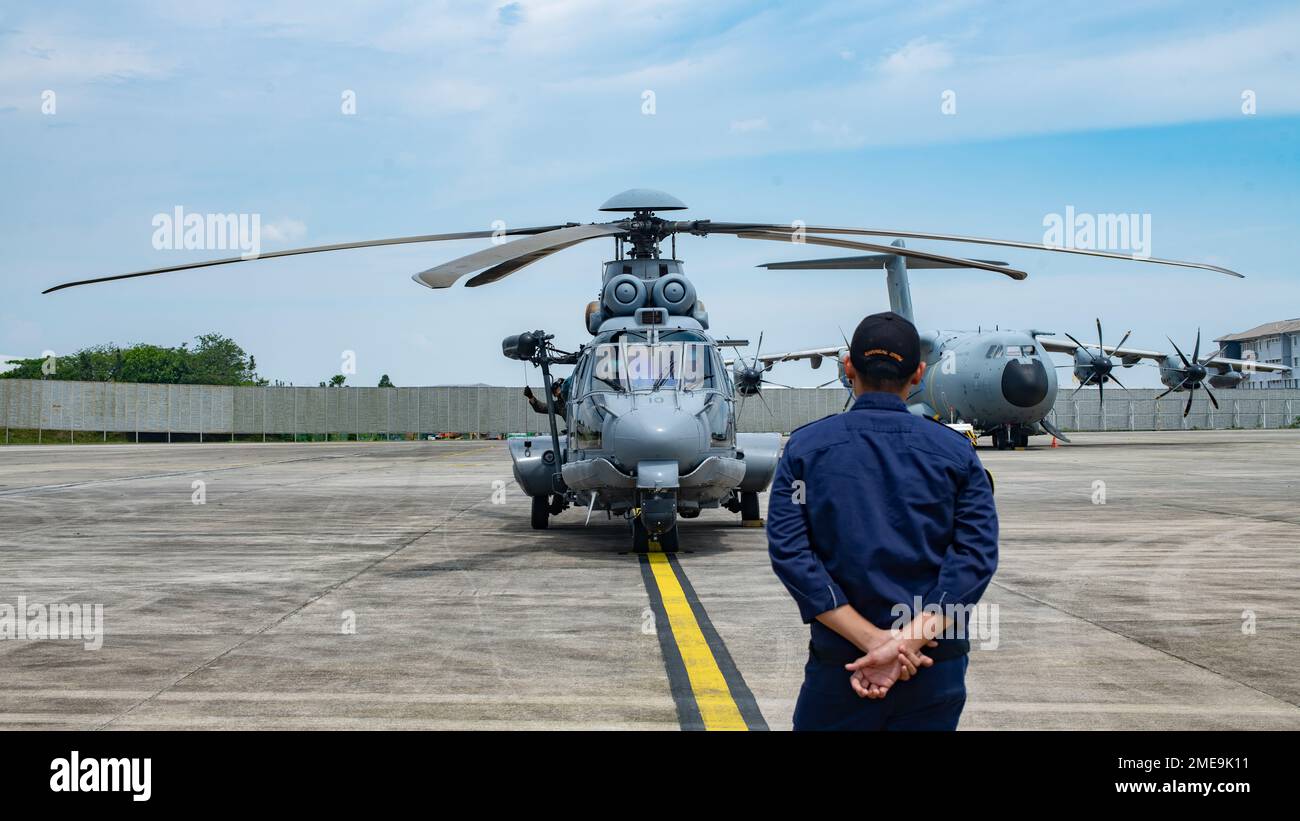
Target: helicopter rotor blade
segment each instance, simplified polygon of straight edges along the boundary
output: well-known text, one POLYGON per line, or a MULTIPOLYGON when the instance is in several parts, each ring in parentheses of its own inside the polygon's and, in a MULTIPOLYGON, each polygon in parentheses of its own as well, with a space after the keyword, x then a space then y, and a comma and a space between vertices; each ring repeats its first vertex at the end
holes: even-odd
POLYGON ((524 267, 547 257, 555 253, 578 244, 585 240, 579 240, 572 242, 536 251, 499 264, 474 276, 466 282, 466 287, 478 287, 498 281, 510 275, 524 267))
MULTIPOLYGON (((1208 264, 1149 257, 1139 257, 1129 254, 1087 249, 1069 248, 1051 245, 999 239, 924 232, 819 226, 802 226, 798 229, 782 224, 713 223, 709 221, 679 222, 675 230, 692 234, 772 232, 793 233, 797 230, 811 234, 838 234, 889 237, 998 246, 1074 254, 1213 271, 1244 279, 1242 274, 1226 268, 1208 264)), ((892 254, 902 252, 899 248, 876 246, 863 249, 892 254)), ((962 267, 974 267, 971 260, 964 260, 962 267)), ((951 262, 951 258, 940 258, 940 262, 951 262)))
POLYGON ((492 279, 479 282, 480 285, 503 277, 523 266, 544 256, 541 252, 549 253, 594 238, 627 234, 627 229, 620 224, 604 223, 565 227, 495 246, 464 256, 415 274, 412 279, 420 284, 436 289, 452 287, 463 275, 490 268, 497 272, 492 279), (526 261, 503 272, 498 271, 504 264, 526 257, 526 261))
POLYGON ((405 244, 487 238, 503 233, 509 235, 534 235, 547 233, 576 225, 570 224, 515 229, 502 232, 492 231, 478 231, 423 235, 333 244, 265 252, 252 255, 197 262, 92 278, 63 283, 44 290, 41 294, 47 294, 68 288, 99 283, 257 260, 343 250, 405 244))
POLYGON ((793 233, 785 233, 773 231, 739 231, 734 234, 739 238, 789 242, 795 244, 810 244, 881 252, 911 258, 942 262, 958 267, 975 268, 996 272, 1017 280, 1027 279, 1028 274, 1017 269, 989 264, 973 260, 956 258, 913 249, 810 235, 804 235, 797 239, 793 233))

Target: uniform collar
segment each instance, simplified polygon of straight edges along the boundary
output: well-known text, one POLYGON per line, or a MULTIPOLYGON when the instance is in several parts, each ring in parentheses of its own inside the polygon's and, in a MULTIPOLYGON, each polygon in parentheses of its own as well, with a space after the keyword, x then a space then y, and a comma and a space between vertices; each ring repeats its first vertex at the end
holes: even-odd
POLYGON ((852 410, 887 410, 907 412, 907 406, 897 395, 888 393, 868 391, 857 397, 852 406, 852 410))

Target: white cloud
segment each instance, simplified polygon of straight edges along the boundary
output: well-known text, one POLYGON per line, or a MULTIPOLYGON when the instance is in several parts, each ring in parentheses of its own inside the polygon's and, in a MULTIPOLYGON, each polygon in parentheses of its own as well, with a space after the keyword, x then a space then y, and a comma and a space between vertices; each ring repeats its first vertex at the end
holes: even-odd
POLYGON ((951 66, 954 61, 953 55, 946 44, 941 42, 932 42, 923 36, 910 41, 901 48, 887 56, 881 63, 881 70, 891 75, 912 75, 940 70, 951 66))
POLYGON ((307 232, 307 225, 302 221, 290 218, 285 218, 267 224, 263 224, 261 229, 262 241, 268 243, 285 243, 294 242, 305 236, 307 232))

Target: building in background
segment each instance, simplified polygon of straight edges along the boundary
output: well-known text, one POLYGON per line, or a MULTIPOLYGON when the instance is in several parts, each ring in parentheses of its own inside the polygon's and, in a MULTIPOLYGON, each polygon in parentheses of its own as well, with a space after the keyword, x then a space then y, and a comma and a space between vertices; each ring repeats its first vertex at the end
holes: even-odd
POLYGON ((1260 362, 1285 365, 1294 369, 1289 373, 1255 373, 1240 387, 1258 389, 1300 387, 1300 330, 1300 318, 1267 323, 1243 332, 1226 335, 1214 341, 1225 350, 1223 355, 1230 358, 1255 359, 1260 362))

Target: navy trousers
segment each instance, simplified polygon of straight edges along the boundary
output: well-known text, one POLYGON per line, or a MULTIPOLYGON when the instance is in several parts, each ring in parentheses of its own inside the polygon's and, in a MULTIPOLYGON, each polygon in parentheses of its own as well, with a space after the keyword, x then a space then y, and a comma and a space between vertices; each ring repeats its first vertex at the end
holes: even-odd
POLYGON ((882 700, 858 697, 850 685, 850 673, 840 664, 810 658, 805 667, 805 679, 794 711, 793 726, 795 731, 866 731, 889 730, 912 731, 951 731, 956 729, 966 698, 965 677, 969 656, 961 655, 922 669, 909 681, 896 683, 882 700))

